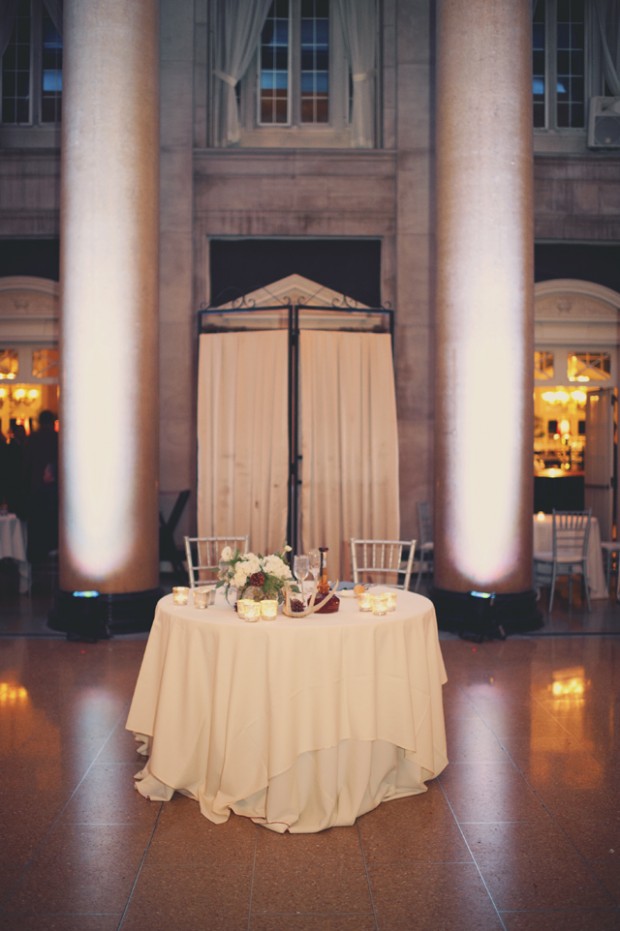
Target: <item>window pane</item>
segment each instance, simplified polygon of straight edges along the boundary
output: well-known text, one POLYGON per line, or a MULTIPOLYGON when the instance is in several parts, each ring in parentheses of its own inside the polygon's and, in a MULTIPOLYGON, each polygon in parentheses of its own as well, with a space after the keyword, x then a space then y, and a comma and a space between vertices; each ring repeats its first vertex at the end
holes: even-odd
POLYGON ((329 121, 329 7, 328 0, 302 0, 301 43, 301 123, 324 123, 329 121))
POLYGON ((1 121, 5 123, 28 123, 30 119, 30 71, 31 49, 31 13, 29 0, 20 0, 17 7, 15 27, 5 53, 2 58, 2 104, 1 121))
POLYGON ((62 40, 47 12, 43 9, 42 31, 42 122, 58 122, 60 118, 60 106, 62 90, 62 40))
POLYGON ((584 0, 558 0, 557 12, 556 42, 557 46, 556 59, 558 95, 557 126, 565 128, 583 128, 584 99, 584 0))
POLYGON ((260 90, 259 103, 259 124, 285 124, 289 122, 289 7, 288 0, 275 0, 269 11, 261 36, 259 86, 260 90))
POLYGON ((554 376, 554 355, 552 352, 542 351, 535 351, 534 360, 535 378, 539 380, 551 380, 554 376))
POLYGON ((33 350, 32 357, 32 375, 36 378, 57 378, 59 374, 59 351, 55 348, 46 348, 44 349, 33 350))
POLYGON ((0 380, 12 380, 16 378, 19 370, 19 360, 17 350, 0 348, 0 380))
POLYGON ((545 11, 545 5, 544 0, 540 0, 536 5, 533 21, 533 111, 534 127, 543 129, 545 125, 545 98, 546 76, 545 11))
POLYGON ((568 378, 572 382, 598 382, 608 380, 611 376, 611 357, 609 353, 603 352, 576 352, 569 353, 567 369, 568 378))

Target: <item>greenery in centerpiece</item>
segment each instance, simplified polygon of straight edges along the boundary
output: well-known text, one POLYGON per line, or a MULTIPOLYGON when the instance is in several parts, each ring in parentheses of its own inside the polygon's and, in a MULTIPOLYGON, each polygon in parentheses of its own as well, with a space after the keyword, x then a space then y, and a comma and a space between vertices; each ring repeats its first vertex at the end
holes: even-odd
POLYGON ((237 589, 238 598, 250 598, 258 601, 268 599, 283 600, 283 592, 286 584, 294 581, 286 556, 292 549, 286 544, 281 552, 265 556, 251 552, 245 553, 227 546, 222 551, 220 559, 217 586, 224 586, 227 596, 231 588, 237 589))

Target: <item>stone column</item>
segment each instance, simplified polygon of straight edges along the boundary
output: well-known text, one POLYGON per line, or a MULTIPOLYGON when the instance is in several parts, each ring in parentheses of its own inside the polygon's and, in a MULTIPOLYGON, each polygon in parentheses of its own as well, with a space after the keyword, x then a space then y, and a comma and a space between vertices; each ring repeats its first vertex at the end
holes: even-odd
POLYGON ((61 289, 60 526, 60 587, 65 593, 93 588, 109 598, 153 592, 158 587, 158 355, 159 33, 157 0, 64 0, 64 53, 61 176, 61 289))
POLYGON ((533 144, 531 105, 531 5, 529 0, 437 0, 437 291, 435 499, 435 584, 439 592, 463 594, 474 590, 529 598, 532 589, 533 431, 533 144))

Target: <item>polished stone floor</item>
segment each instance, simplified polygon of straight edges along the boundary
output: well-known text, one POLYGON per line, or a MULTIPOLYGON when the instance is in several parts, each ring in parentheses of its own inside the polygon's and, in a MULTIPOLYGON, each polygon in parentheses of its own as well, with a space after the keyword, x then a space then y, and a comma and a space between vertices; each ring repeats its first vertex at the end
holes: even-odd
POLYGON ((141 765, 124 723, 147 636, 139 633, 91 643, 70 640, 46 628, 53 577, 41 573, 30 596, 3 597, 0 608, 0 928, 21 931, 60 929, 67 931, 186 931, 473 931, 477 929, 596 931, 620 928, 620 607, 614 600, 594 603, 588 615, 577 597, 569 611, 563 591, 539 632, 476 644, 445 633, 440 641, 449 677, 444 693, 450 764, 424 795, 385 803, 350 826, 312 835, 277 835, 236 816, 216 827, 200 815, 196 802, 176 796, 166 804, 145 801, 133 788, 132 776, 141 765))

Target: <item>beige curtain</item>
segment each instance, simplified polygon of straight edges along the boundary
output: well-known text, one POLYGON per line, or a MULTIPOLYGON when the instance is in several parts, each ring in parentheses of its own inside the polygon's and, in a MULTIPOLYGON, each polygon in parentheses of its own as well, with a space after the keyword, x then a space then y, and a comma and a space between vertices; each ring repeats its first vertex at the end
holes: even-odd
POLYGON ((249 534, 249 549, 263 554, 281 550, 286 538, 288 465, 287 331, 201 334, 198 385, 198 533, 203 536, 249 534))
POLYGON ((348 541, 351 536, 396 540, 400 534, 397 424, 391 340, 389 334, 347 333, 303 331, 300 338, 301 450, 302 454, 301 543, 303 552, 321 545, 329 546, 328 565, 330 578, 351 579, 348 541))

